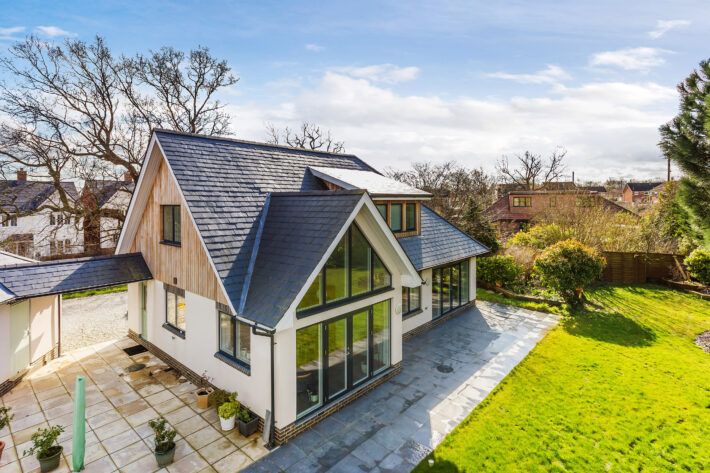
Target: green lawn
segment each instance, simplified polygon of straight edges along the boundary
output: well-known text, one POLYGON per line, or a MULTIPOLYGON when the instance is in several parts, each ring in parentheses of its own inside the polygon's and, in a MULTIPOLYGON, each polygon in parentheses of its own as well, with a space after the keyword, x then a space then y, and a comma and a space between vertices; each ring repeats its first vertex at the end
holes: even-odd
POLYGON ((71 292, 65 293, 61 296, 65 300, 78 298, 96 295, 114 293, 119 292, 123 292, 127 291, 127 284, 114 286, 94 289, 71 292))
POLYGON ((699 333, 710 329, 710 304, 694 296, 653 285, 637 286, 601 286, 588 294, 594 306, 564 319, 434 452, 435 466, 430 468, 425 459, 415 471, 527 471, 701 471, 710 465, 710 356, 694 345, 693 339, 699 333))

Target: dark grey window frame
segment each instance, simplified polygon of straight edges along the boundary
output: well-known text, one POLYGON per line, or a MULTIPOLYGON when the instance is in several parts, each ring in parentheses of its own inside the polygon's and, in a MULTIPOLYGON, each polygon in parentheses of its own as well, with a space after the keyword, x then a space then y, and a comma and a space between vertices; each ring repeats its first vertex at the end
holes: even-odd
MULTIPOLYGON (((218 349, 214 356, 246 374, 250 374, 251 368, 250 360, 249 363, 236 355, 238 335, 237 328, 242 325, 251 332, 251 327, 247 324, 241 321, 234 316, 229 309, 221 304, 217 303, 217 347, 218 349), (221 315, 225 315, 231 318, 231 328, 234 339, 234 345, 232 354, 222 350, 220 323, 221 324, 221 315)), ((251 339, 249 345, 249 351, 251 356, 251 339)))
POLYGON ((421 285, 414 288, 407 287, 403 286, 401 290, 406 291, 407 297, 407 310, 405 311, 403 306, 402 316, 405 317, 417 314, 422 312, 421 305, 421 285), (414 289, 419 292, 418 305, 415 309, 411 307, 411 293, 414 289))
MULTIPOLYGON (((436 319, 457 309, 466 305, 471 301, 470 286, 470 279, 471 275, 470 270, 470 261, 468 258, 454 262, 441 265, 432 269, 432 318, 436 319), (444 313, 444 292, 442 287, 444 279, 440 272, 443 270, 454 266, 458 266, 458 304, 454 307, 449 298, 449 307, 444 313), (462 295, 462 280, 461 275, 464 273, 460 270, 463 264, 467 264, 468 266, 467 276, 469 280, 468 300, 464 302, 462 295), (434 308, 436 272, 439 272, 439 291, 438 314, 434 315, 436 312, 434 308)), ((451 283, 450 281, 449 293, 449 297, 451 293, 451 283)))
POLYGON ((185 300, 185 290, 164 283, 165 293, 165 321, 162 327, 182 338, 186 338, 186 327, 183 329, 169 322, 168 317, 168 298, 171 294, 176 297, 175 304, 176 313, 175 314, 175 320, 177 323, 177 313, 178 301, 177 297, 181 297, 185 300))
POLYGON ((181 246, 181 236, 179 231, 176 236, 176 215, 178 220, 180 231, 182 227, 181 216, 181 206, 179 205, 169 204, 171 205, 161 205, 161 239, 160 243, 175 246, 181 246), (171 209, 172 217, 172 227, 170 233, 170 238, 166 238, 165 217, 165 213, 166 209, 171 209))

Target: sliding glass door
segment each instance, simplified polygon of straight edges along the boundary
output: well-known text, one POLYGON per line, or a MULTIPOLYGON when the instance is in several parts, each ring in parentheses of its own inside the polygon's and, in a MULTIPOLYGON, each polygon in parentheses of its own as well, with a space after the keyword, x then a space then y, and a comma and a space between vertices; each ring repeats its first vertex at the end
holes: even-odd
POLYGON ((432 270, 432 312, 433 318, 437 318, 469 302, 469 264, 468 259, 458 262, 437 268, 432 270))
POLYGON ((317 409, 361 384, 390 366, 391 335, 390 316, 390 301, 387 300, 353 313, 297 330, 296 336, 297 404, 297 413, 300 417, 317 409))

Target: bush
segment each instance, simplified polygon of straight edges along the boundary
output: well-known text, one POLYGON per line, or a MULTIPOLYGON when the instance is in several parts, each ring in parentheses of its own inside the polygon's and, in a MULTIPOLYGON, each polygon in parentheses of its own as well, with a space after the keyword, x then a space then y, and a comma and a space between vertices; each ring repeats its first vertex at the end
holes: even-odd
POLYGON ((509 240, 509 244, 517 246, 530 247, 542 250, 558 242, 571 238, 572 232, 568 229, 563 229, 560 225, 553 223, 547 224, 537 224, 524 231, 519 232, 509 240))
POLYGON ((0 431, 4 429, 10 422, 13 419, 14 415, 10 413, 10 412, 12 408, 3 406, 4 407, 0 407, 0 431))
POLYGON ((225 419, 229 419, 236 416, 239 406, 239 404, 235 401, 223 402, 218 409, 218 414, 220 418, 225 419))
POLYGON ((540 277, 543 284, 557 292, 563 299, 569 303, 581 302, 583 288, 600 277, 607 261, 594 249, 574 240, 566 240, 554 244, 542 253, 535 261, 534 270, 540 277))
POLYGON ((41 428, 31 436, 32 446, 23 452, 23 455, 31 455, 35 454, 38 459, 48 458, 54 455, 63 448, 59 445, 57 441, 60 435, 64 432, 64 428, 61 426, 54 426, 47 428, 41 428))
POLYGON ((149 421, 148 426, 154 431, 155 435, 154 443, 156 453, 166 453, 176 446, 174 440, 175 439, 177 432, 168 425, 166 419, 162 416, 149 421))
POLYGON ((495 255, 478 259, 477 264, 477 280, 484 283, 492 285, 499 285, 505 287, 510 287, 514 286, 518 283, 523 272, 521 266, 517 264, 514 258, 510 256, 495 255))
POLYGON ((215 389, 209 396, 209 402, 217 411, 224 403, 236 401, 237 397, 237 392, 231 392, 220 389, 215 389))
POLYGON ((696 248, 689 256, 685 258, 684 262, 686 265, 691 276, 704 285, 710 285, 710 251, 702 248, 696 248))

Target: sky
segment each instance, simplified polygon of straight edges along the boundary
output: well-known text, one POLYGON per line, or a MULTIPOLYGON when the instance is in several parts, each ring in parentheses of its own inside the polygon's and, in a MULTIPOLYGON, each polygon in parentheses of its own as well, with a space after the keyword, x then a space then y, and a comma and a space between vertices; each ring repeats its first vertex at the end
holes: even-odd
POLYGON ((68 37, 90 40, 97 34, 104 37, 114 52, 130 55, 169 46, 185 50, 203 45, 230 64, 240 81, 220 96, 231 116, 235 137, 259 141, 266 140, 266 124, 295 127, 302 121, 315 122, 344 142, 347 152, 356 154, 378 169, 404 169, 414 162, 443 162, 451 160, 491 172, 500 156, 514 156, 527 150, 545 156, 560 147, 566 149, 568 174, 574 171, 578 182, 613 177, 641 179, 665 176, 665 163, 658 148, 658 127, 675 116, 679 103, 675 87, 704 59, 710 58, 710 4, 706 1, 551 1, 427 1, 288 2, 166 1, 0 1, 0 55, 13 42, 31 33, 56 42, 68 37))

